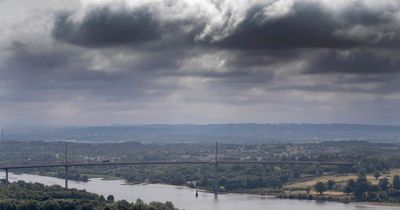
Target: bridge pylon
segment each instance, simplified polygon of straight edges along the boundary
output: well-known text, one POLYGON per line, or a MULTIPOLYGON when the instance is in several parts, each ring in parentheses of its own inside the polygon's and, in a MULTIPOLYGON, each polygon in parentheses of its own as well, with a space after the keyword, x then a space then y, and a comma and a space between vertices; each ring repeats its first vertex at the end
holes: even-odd
POLYGON ((218 144, 216 141, 215 146, 215 152, 214 169, 214 176, 213 191, 216 196, 218 193, 218 144))
POLYGON ((68 189, 68 145, 69 144, 65 143, 65 188, 68 189))
POLYGON ((9 182, 9 173, 8 169, 5 169, 5 173, 6 175, 5 180, 7 186, 9 182))
POLYGON ((65 166, 65 188, 68 189, 68 166, 65 166))

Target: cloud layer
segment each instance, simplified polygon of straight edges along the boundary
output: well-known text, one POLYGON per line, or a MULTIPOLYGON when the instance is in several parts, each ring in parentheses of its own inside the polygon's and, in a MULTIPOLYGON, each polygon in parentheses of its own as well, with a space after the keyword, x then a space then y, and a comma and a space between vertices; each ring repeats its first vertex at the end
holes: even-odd
POLYGON ((124 9, 114 12, 109 7, 103 7, 92 10, 82 18, 84 19, 79 22, 75 22, 68 14, 59 14, 55 21, 53 31, 53 37, 59 40, 73 44, 89 47, 104 47, 116 45, 134 44, 159 39, 161 36, 158 30, 157 22, 152 19, 151 15, 144 9, 132 11, 128 11, 124 9))
POLYGON ((400 101, 399 65, 400 3, 394 0, 373 1, 359 0, 252 0, 248 1, 218 0, 178 0, 120 1, 103 0, 72 1, 61 5, 56 2, 39 5, 41 0, 37 3, 22 7, 23 2, 1 1, 0 7, 7 9, 19 8, 18 12, 24 15, 12 19, 13 13, 3 13, 0 46, 4 50, 0 54, 0 103, 0 111, 5 118, 1 124, 43 123, 48 124, 176 123, 255 122, 335 122, 400 124, 400 113, 396 108, 400 101))

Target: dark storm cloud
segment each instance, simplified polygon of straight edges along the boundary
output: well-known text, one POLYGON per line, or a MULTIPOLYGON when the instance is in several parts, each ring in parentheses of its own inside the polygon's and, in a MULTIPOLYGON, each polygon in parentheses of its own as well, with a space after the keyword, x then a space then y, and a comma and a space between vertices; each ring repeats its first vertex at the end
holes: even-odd
MULTIPOLYGON (((219 32, 228 27, 225 23, 215 27, 204 15, 190 14, 191 16, 167 19, 162 19, 162 15, 171 15, 174 6, 180 4, 174 3, 165 8, 157 8, 157 4, 149 4, 154 8, 150 10, 148 5, 133 9, 126 8, 120 9, 110 9, 111 6, 102 6, 85 12, 82 20, 74 20, 74 13, 59 14, 54 22, 53 35, 56 39, 77 45, 88 47, 104 47, 118 45, 137 43, 143 43, 159 40, 165 36, 170 38, 164 40, 163 45, 172 46, 165 42, 171 42, 178 47, 206 46, 227 49, 254 50, 328 48, 339 49, 361 47, 393 46, 399 43, 399 27, 394 17, 399 8, 391 8, 387 10, 373 10, 356 1, 347 8, 337 11, 330 10, 326 5, 316 1, 294 1, 292 7, 288 6, 286 14, 281 14, 272 18, 264 14, 267 7, 272 5, 258 4, 248 7, 242 20, 229 32, 219 32), (192 46, 182 45, 181 41, 192 46)), ((221 20, 235 21, 230 12, 221 14, 221 20)))
MULTIPOLYGON (((291 14, 285 16, 274 20, 264 20, 260 16, 263 8, 256 7, 248 11, 244 21, 229 35, 225 38, 214 43, 220 46, 229 48, 250 49, 282 49, 305 48, 349 48, 379 45, 388 42, 398 42, 398 38, 395 40, 381 40, 382 43, 371 43, 375 36, 367 39, 360 39, 343 35, 337 32, 341 30, 349 29, 355 25, 364 26, 379 26, 382 24, 393 24, 392 26, 388 26, 382 30, 397 30, 394 32, 399 33, 396 23, 392 23, 390 15, 383 16, 381 13, 385 11, 370 11, 366 9, 350 8, 338 13, 333 12, 323 8, 321 4, 315 2, 299 1, 295 1, 291 14)), ((380 31, 373 31, 377 33, 380 31)))
MULTIPOLYGON (((391 57, 378 53, 370 53, 374 50, 379 51, 386 48, 396 52, 399 44, 400 28, 394 14, 400 9, 395 6, 390 8, 370 7, 359 1, 354 1, 346 7, 336 10, 331 9, 328 4, 317 1, 293 1, 292 5, 286 6, 286 13, 278 10, 273 14, 282 12, 275 17, 269 17, 265 10, 278 1, 273 1, 268 4, 257 3, 248 7, 242 20, 229 31, 221 32, 218 28, 228 27, 227 25, 215 26, 206 17, 195 14, 185 17, 171 18, 173 9, 179 3, 172 3, 165 7, 159 7, 155 4, 144 4, 133 9, 126 7, 116 9, 109 5, 98 6, 85 11, 77 17, 77 12, 59 14, 54 22, 52 34, 55 39, 64 42, 89 48, 120 46, 148 53, 153 52, 154 56, 147 54, 142 59, 142 64, 134 65, 135 68, 150 70, 179 68, 179 61, 188 57, 185 53, 193 49, 202 48, 203 52, 214 50, 228 51, 232 54, 226 64, 229 68, 266 67, 279 63, 283 63, 301 59, 310 63, 309 68, 304 70, 305 73, 352 73, 356 74, 397 73, 397 63, 391 57), (309 61, 306 54, 315 49, 324 49, 332 51, 315 57, 309 61), (344 58, 339 56, 334 50, 350 50, 359 48, 360 52, 344 58), (157 57, 158 51, 166 50, 162 57, 157 57), (168 20, 161 17, 168 16, 168 20)), ((221 13, 221 19, 234 18, 231 13, 221 13)))
POLYGON ((264 24, 256 15, 262 12, 262 8, 255 8, 249 11, 244 21, 236 28, 234 32, 222 40, 215 43, 221 46, 230 48, 251 49, 280 49, 303 48, 341 48, 358 46, 358 42, 334 36, 334 30, 340 27, 330 15, 323 11, 318 4, 312 3, 296 3, 294 7, 294 14, 272 21, 266 21, 264 24))
POLYGON ((154 40, 160 39, 161 35, 158 28, 158 24, 146 8, 137 9, 133 11, 122 9, 115 11, 107 7, 93 9, 87 13, 81 22, 76 22, 72 20, 72 13, 66 13, 60 14, 56 17, 52 33, 55 38, 62 41, 73 44, 88 47, 104 47, 116 45, 134 44, 154 40))

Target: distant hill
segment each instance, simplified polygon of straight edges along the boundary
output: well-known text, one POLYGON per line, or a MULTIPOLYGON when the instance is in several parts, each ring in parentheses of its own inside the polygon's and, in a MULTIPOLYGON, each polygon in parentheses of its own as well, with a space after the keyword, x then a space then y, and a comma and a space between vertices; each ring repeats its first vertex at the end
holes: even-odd
POLYGON ((216 124, 200 125, 184 124, 182 125, 148 125, 114 126, 78 127, 51 128, 14 128, 6 130, 6 140, 63 140, 86 141, 132 141, 165 143, 180 142, 201 142, 208 143, 216 141, 230 143, 262 143, 291 142, 295 143, 300 142, 314 142, 348 140, 363 140, 375 142, 400 142, 400 126, 368 125, 344 124, 216 124))

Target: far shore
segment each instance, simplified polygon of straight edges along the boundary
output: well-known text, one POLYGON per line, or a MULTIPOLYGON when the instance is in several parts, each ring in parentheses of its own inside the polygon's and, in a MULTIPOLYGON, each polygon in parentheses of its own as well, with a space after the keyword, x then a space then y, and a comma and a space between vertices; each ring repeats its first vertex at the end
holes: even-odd
MULTIPOLYGON (((285 191, 285 185, 284 187, 275 189, 255 189, 249 190, 245 189, 233 191, 219 191, 218 194, 227 194, 225 193, 234 194, 245 194, 256 195, 281 199, 309 200, 320 201, 332 202, 347 203, 355 203, 362 208, 363 205, 384 206, 391 206, 400 207, 400 203, 386 202, 370 202, 362 201, 358 202, 353 200, 350 195, 343 194, 338 192, 328 191, 323 194, 319 194, 313 191, 309 193, 292 191, 285 191)), ((206 188, 194 188, 188 185, 175 185, 167 183, 157 182, 158 183, 146 182, 130 182, 122 178, 111 176, 103 176, 99 174, 84 174, 89 177, 89 181, 94 178, 99 178, 103 180, 120 180, 125 181, 125 185, 135 185, 158 184, 181 187, 186 187, 199 190, 201 192, 214 193, 206 188)), ((299 180, 295 182, 290 183, 290 185, 298 185, 306 181, 308 182, 312 179, 321 180, 323 176, 321 177, 310 177, 310 179, 304 180, 299 180)), ((55 176, 51 173, 47 174, 33 173, 25 173, 30 174, 42 176, 47 176, 62 179, 55 176)), ((400 168, 398 171, 396 168, 396 173, 400 173, 400 168)), ((84 182, 80 180, 70 180, 73 181, 84 182)), ((341 177, 344 175, 336 175, 335 176, 341 177)), ((23 173, 14 173, 17 174, 25 174, 23 173)), ((346 176, 352 176, 351 174, 346 176)))

